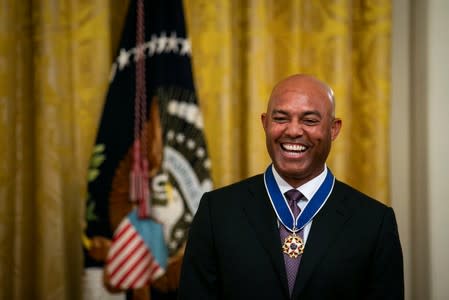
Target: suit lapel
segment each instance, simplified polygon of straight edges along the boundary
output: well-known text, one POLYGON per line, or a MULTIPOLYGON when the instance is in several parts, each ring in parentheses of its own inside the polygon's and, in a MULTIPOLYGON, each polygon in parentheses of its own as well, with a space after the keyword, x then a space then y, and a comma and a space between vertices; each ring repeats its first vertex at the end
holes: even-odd
POLYGON ((287 297, 288 295, 288 286, 285 268, 283 258, 281 251, 281 245, 279 233, 276 216, 274 212, 267 194, 263 180, 263 176, 256 176, 249 187, 251 195, 247 201, 242 201, 244 211, 250 224, 256 233, 257 238, 270 257, 275 270, 279 277, 287 297))
POLYGON ((340 184, 336 181, 334 189, 326 203, 314 219, 312 225, 308 238, 297 277, 293 294, 294 298, 304 289, 314 270, 326 253, 331 244, 338 238, 338 232, 341 231, 342 226, 347 222, 352 214, 352 210, 345 205, 343 193, 340 188, 340 184))

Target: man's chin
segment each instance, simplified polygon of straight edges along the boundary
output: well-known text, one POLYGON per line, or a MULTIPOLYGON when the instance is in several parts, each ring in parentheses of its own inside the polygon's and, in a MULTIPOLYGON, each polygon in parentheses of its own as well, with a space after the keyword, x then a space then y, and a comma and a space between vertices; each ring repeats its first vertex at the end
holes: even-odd
POLYGON ((284 165, 280 164, 282 165, 277 165, 276 168, 277 172, 283 177, 285 177, 297 179, 301 179, 306 176, 306 169, 301 165, 293 165, 289 164, 288 166, 284 165))
POLYGON ((307 170, 307 166, 304 161, 299 162, 294 160, 283 160, 276 164, 275 165, 279 171, 281 170, 287 173, 303 173, 307 170))

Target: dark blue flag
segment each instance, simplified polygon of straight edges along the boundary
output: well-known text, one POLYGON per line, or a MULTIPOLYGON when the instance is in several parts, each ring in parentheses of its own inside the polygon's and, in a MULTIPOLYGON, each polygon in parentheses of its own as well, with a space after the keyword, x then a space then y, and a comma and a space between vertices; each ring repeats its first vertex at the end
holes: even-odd
MULTIPOLYGON (((133 211, 133 225, 140 218, 144 224, 161 225, 164 238, 142 237, 161 269, 170 268, 162 255, 156 254, 166 249, 169 257, 178 256, 185 242, 189 226, 198 206, 202 194, 212 188, 210 169, 211 165, 204 137, 202 116, 198 103, 192 74, 190 42, 187 38, 181 0, 142 1, 139 7, 138 1, 131 1, 119 49, 112 66, 110 83, 89 168, 88 193, 86 204, 86 221, 83 239, 86 281, 99 280, 100 274, 89 279, 87 275, 90 271, 101 272, 107 261, 112 242, 117 240, 132 243, 133 239, 121 236, 115 231, 133 211)), ((128 255, 136 261, 140 259, 132 253, 133 244, 127 244, 132 252, 118 255, 128 255)), ((122 274, 121 263, 117 263, 113 269, 122 274)), ((149 229, 134 232, 155 232, 149 229)), ((109 286, 112 291, 118 286, 109 286)), ((145 228, 137 224, 135 228, 145 228)), ((117 249, 122 244, 112 247, 117 249)))

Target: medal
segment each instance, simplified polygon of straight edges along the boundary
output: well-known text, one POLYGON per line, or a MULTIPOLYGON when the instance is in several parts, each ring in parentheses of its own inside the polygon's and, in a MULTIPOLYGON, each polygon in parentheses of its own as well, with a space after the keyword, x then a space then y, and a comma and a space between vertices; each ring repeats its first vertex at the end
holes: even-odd
POLYGON ((286 237, 282 246, 282 251, 292 258, 296 258, 302 254, 304 250, 305 244, 302 238, 295 233, 303 229, 306 224, 308 224, 324 205, 332 192, 335 182, 335 178, 329 169, 326 169, 326 175, 324 180, 314 195, 309 201, 307 205, 296 218, 294 216, 289 206, 285 197, 281 192, 277 184, 272 171, 272 164, 266 170, 264 174, 264 181, 266 190, 273 208, 280 223, 291 233, 286 237))
POLYGON ((304 244, 302 239, 294 233, 285 238, 284 243, 282 249, 283 249, 283 253, 287 254, 290 258, 296 258, 303 253, 304 249, 304 244))

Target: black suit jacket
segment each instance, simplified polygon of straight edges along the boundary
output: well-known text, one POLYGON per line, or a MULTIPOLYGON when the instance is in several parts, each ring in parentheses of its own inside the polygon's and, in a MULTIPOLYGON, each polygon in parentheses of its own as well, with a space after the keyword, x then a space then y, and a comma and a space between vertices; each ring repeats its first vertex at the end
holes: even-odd
POLYGON ((321 299, 404 299, 402 253, 394 213, 392 209, 341 182, 336 181, 332 193, 324 206, 314 218, 302 258, 292 297, 289 297, 287 279, 283 259, 277 220, 264 186, 262 175, 258 175, 235 184, 204 194, 192 224, 183 262, 179 292, 179 299, 273 299, 321 299))

